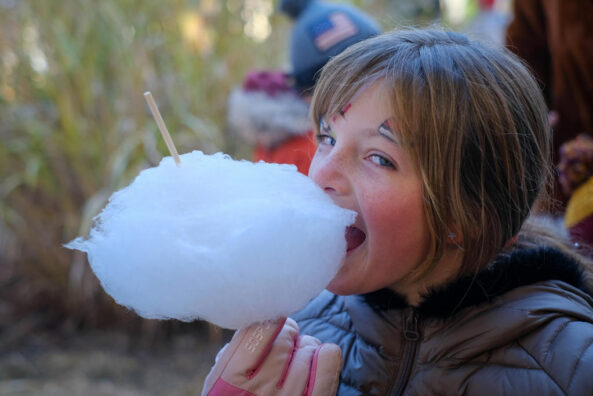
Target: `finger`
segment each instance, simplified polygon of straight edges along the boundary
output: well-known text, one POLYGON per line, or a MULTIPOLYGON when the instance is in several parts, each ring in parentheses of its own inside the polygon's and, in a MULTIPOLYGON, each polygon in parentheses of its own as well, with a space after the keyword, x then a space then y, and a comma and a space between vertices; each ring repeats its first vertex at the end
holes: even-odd
POLYGON ((278 341, 278 337, 285 339, 286 317, 284 319, 275 323, 275 327, 271 324, 268 328, 264 327, 261 331, 256 330, 252 336, 248 338, 245 347, 247 351, 253 353, 253 357, 258 357, 248 368, 246 374, 248 379, 249 379, 256 375, 271 352, 272 348, 278 341))
POLYGON ((312 362, 308 385, 305 396, 319 396, 336 395, 342 366, 342 354, 340 348, 335 344, 326 343, 319 346, 315 352, 312 362))
POLYGON ((298 338, 298 326, 294 320, 288 318, 284 324, 283 328, 274 341, 271 349, 265 359, 249 377, 247 381, 243 382, 244 389, 251 391, 258 390, 257 394, 274 395, 278 394, 276 386, 283 373, 290 364, 289 362, 293 359, 298 338))
POLYGON ((217 381, 224 376, 226 381, 236 379, 233 377, 242 377, 243 382, 248 375, 248 371, 255 372, 271 348, 274 340, 284 325, 285 317, 280 320, 254 324, 236 331, 231 340, 217 355, 215 364, 206 378, 204 389, 204 394, 207 394, 217 381))
POLYGON ((252 325, 247 328, 244 334, 239 334, 237 342, 237 347, 233 354, 238 355, 230 362, 229 367, 233 373, 244 373, 248 379, 256 375, 270 352, 277 338, 285 326, 286 317, 278 321, 269 321, 252 325))
POLYGON ((310 368, 314 354, 321 342, 317 339, 308 335, 304 335, 299 337, 291 360, 287 364, 282 376, 275 386, 281 395, 300 395, 305 391, 309 376, 310 368))

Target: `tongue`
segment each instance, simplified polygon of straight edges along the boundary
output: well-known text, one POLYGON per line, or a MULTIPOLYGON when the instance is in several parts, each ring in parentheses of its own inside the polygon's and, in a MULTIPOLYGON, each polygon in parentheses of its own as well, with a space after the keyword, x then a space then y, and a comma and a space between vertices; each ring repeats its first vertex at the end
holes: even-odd
POLYGON ((347 252, 354 249, 363 243, 366 237, 366 233, 355 227, 351 226, 346 229, 345 235, 347 243, 347 252))

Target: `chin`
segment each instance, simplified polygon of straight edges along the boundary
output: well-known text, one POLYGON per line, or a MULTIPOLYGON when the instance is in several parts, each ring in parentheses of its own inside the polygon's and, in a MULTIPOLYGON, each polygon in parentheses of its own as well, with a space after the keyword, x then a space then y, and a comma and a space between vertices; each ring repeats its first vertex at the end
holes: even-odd
POLYGON ((334 278, 328 285, 326 288, 329 291, 337 295, 344 296, 356 294, 360 294, 356 287, 347 284, 347 282, 341 281, 338 279, 334 278))

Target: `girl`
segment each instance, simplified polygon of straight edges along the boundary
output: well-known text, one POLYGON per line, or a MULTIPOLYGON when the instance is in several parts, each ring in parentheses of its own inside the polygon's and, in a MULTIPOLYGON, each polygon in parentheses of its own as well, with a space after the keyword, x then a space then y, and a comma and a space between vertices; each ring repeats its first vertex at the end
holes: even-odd
POLYGON ((297 337, 298 326, 290 319, 266 330, 251 328, 241 330, 218 359, 207 380, 204 393, 217 394, 215 382, 230 386, 225 394, 327 394, 352 395, 593 395, 593 310, 591 262, 528 219, 536 200, 544 193, 548 181, 551 138, 546 108, 536 82, 517 58, 502 50, 492 49, 456 33, 431 30, 404 30, 388 33, 354 45, 333 59, 323 70, 311 104, 319 144, 308 175, 340 205, 358 212, 356 223, 347 230, 348 251, 343 265, 327 289, 294 317, 302 333, 315 337, 297 337), (318 340, 339 345, 344 361, 337 383, 335 346, 319 344, 318 340), (251 393, 231 393, 229 389, 247 391, 251 393), (293 379, 288 388, 285 378, 293 379))

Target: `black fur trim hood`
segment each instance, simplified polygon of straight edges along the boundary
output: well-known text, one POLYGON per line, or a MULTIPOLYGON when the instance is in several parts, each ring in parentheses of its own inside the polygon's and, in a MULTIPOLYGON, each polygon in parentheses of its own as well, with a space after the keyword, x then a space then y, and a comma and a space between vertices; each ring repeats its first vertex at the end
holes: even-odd
MULTIPOLYGON (((518 287, 549 280, 557 280, 565 282, 591 295, 585 284, 585 276, 582 268, 574 259, 553 248, 543 247, 543 248, 520 250, 499 256, 492 265, 485 270, 473 276, 462 277, 448 284, 430 291, 416 309, 421 316, 439 318, 449 317, 461 309, 491 301, 498 296, 518 287)), ((382 289, 362 296, 363 299, 375 309, 383 311, 394 309, 399 309, 409 306, 405 298, 388 289, 382 289)))

